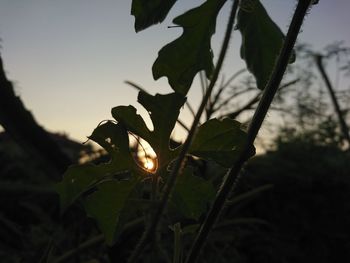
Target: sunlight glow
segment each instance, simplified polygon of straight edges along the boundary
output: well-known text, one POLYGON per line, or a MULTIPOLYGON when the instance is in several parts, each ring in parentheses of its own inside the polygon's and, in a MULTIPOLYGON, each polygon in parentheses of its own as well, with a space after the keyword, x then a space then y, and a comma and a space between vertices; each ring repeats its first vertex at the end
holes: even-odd
POLYGON ((149 171, 154 171, 156 167, 155 166, 155 161, 152 159, 148 157, 149 158, 144 158, 143 163, 145 169, 149 171))

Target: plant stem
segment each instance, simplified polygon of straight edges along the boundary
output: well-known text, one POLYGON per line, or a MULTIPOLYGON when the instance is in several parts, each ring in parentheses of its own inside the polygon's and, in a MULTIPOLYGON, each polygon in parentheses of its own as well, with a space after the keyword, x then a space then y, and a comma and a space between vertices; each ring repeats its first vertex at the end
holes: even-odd
POLYGON ((180 223, 176 223, 173 227, 174 235, 174 248, 173 259, 173 263, 181 263, 181 253, 182 249, 181 238, 181 227, 180 223))
POLYGON ((265 89, 263 94, 248 130, 247 141, 238 159, 228 172, 224 183, 217 195, 212 207, 200 229, 187 259, 186 263, 195 263, 206 240, 218 217, 230 192, 237 186, 241 173, 240 173, 243 166, 248 159, 255 139, 269 108, 282 79, 288 64, 289 59, 291 55, 303 21, 312 0, 299 0, 282 49, 275 66, 271 77, 265 89))
POLYGON ((335 110, 338 117, 341 130, 343 134, 344 138, 348 143, 348 148, 350 148, 350 138, 349 129, 345 121, 337 99, 332 85, 330 81, 322 63, 322 59, 323 59, 322 55, 315 55, 315 59, 317 67, 325 83, 330 95, 335 110))
MULTIPOLYGON (((245 111, 249 110, 254 108, 254 107, 259 101, 261 97, 262 93, 263 92, 259 93, 250 100, 243 106, 239 109, 233 112, 221 115, 223 116, 221 117, 228 117, 234 119, 245 111)), ((296 79, 286 83, 279 88, 279 91, 292 85, 298 82, 299 80, 300 79, 296 79)))
POLYGON ((235 18, 238 7, 238 0, 235 0, 233 3, 224 39, 216 66, 208 88, 203 98, 200 106, 197 112, 186 140, 183 145, 178 157, 170 174, 167 183, 164 188, 163 194, 153 219, 148 227, 145 231, 134 251, 129 260, 129 263, 137 262, 138 259, 146 245, 153 241, 153 236, 159 224, 161 218, 165 209, 172 191, 175 185, 177 176, 181 173, 185 163, 185 160, 193 139, 195 135, 200 118, 204 110, 208 100, 215 85, 225 57, 233 28, 235 18))

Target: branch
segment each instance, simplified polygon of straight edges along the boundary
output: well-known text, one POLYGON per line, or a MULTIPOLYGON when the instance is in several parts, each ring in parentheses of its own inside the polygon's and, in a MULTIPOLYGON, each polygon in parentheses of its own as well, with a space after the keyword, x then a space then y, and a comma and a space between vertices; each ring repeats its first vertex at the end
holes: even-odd
MULTIPOLYGON (((176 181, 178 175, 181 174, 185 163, 186 156, 188 152, 194 137, 201 116, 207 103, 216 82, 224 60, 228 47, 229 42, 230 40, 236 13, 238 8, 238 0, 235 0, 233 3, 224 39, 218 60, 209 85, 208 89, 207 89, 193 122, 189 133, 178 157, 170 174, 166 185, 165 185, 162 197, 152 220, 138 244, 130 258, 128 263, 133 263, 137 261, 146 245, 153 241, 153 237, 164 211, 169 199, 171 193, 175 185, 176 181)), ((222 0, 222 4, 226 3, 222 0)))
MULTIPOLYGON (((248 110, 252 109, 255 104, 258 103, 262 93, 261 92, 259 93, 245 104, 244 106, 237 110, 233 112, 224 114, 219 118, 225 117, 228 117, 234 119, 245 111, 248 110)), ((296 79, 281 85, 281 87, 277 90, 280 91, 296 83, 301 79, 296 79)))
POLYGON ((251 87, 247 87, 249 88, 246 88, 242 90, 238 91, 230 96, 222 102, 213 110, 214 112, 217 111, 228 104, 230 101, 236 97, 237 97, 243 94, 254 90, 255 92, 256 88, 251 87))
POLYGON ((322 63, 322 59, 323 59, 322 55, 315 55, 315 59, 317 67, 325 83, 330 95, 336 114, 337 114, 341 130, 343 134, 344 138, 348 143, 348 147, 350 150, 350 139, 349 128, 346 123, 341 109, 337 99, 332 85, 324 68, 322 63))
POLYGON ((215 95, 212 101, 212 105, 214 106, 217 102, 219 100, 220 96, 225 89, 226 88, 227 88, 230 83, 237 77, 241 74, 245 72, 246 71, 245 67, 244 69, 242 69, 238 71, 234 74, 233 74, 229 80, 227 80, 227 82, 220 87, 218 91, 215 95))
POLYGON ((205 242, 219 215, 230 192, 236 188, 241 174, 241 170, 246 161, 248 160, 256 137, 274 97, 274 96, 277 91, 286 69, 296 41, 299 32, 303 21, 312 0, 299 0, 299 1, 290 26, 284 43, 271 77, 265 89, 248 131, 247 140, 245 146, 242 150, 240 155, 234 165, 230 169, 225 177, 224 183, 218 193, 213 205, 200 229, 187 259, 186 263, 195 263, 205 242))
MULTIPOLYGON (((221 81, 223 82, 220 86, 217 92, 209 102, 209 104, 207 108, 206 116, 207 120, 209 120, 212 114, 222 107, 220 105, 216 107, 215 106, 216 104, 220 98, 221 95, 224 91, 234 79, 247 70, 245 69, 241 69, 230 77, 229 80, 227 80, 224 84, 224 80, 221 81)), ((233 97, 232 95, 230 99, 227 99, 227 101, 230 101, 233 97)))
POLYGON ((247 110, 252 109, 253 106, 257 103, 258 103, 261 96, 261 93, 258 93, 257 95, 248 102, 242 107, 238 110, 227 115, 227 117, 234 119, 243 112, 247 110))

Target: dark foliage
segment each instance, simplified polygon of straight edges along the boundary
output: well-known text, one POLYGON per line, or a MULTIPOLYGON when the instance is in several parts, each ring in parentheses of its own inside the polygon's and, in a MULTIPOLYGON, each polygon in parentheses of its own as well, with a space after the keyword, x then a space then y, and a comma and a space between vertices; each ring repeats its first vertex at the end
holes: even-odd
POLYGON ((294 140, 279 144, 277 150, 255 158, 249 164, 246 168, 246 175, 240 190, 258 187, 265 184, 273 184, 275 188, 263 194, 239 211, 239 215, 259 218, 269 223, 269 227, 256 232, 252 236, 244 237, 237 243, 239 251, 247 256, 248 262, 317 262, 322 263, 331 262, 350 261, 350 234, 345 230, 350 228, 350 206, 348 202, 350 195, 350 178, 348 172, 350 168, 349 155, 332 146, 322 146, 294 140))

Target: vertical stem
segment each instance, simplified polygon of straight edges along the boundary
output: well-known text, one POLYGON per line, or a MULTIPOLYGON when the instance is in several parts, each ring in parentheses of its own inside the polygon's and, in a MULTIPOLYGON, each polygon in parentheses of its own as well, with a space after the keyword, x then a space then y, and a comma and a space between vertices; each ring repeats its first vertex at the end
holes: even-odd
POLYGON ((131 263, 137 262, 138 259, 146 245, 153 241, 153 236, 159 224, 161 218, 168 202, 170 195, 175 185, 177 176, 182 172, 182 169, 185 163, 186 156, 191 145, 193 139, 195 135, 200 118, 204 110, 208 100, 215 85, 225 57, 233 28, 235 18, 238 7, 238 0, 234 0, 231 11, 224 39, 216 66, 208 88, 203 98, 200 106, 195 117, 188 135, 183 145, 180 153, 169 176, 167 183, 164 188, 163 194, 152 221, 145 231, 139 242, 136 247, 128 262, 131 263))
POLYGON ((187 259, 186 263, 195 263, 206 240, 217 219, 218 218, 229 193, 237 186, 241 173, 240 173, 243 166, 248 159, 255 139, 269 108, 282 79, 292 52, 303 21, 312 0, 299 0, 281 52, 279 56, 271 77, 265 89, 256 111, 255 112, 252 122, 248 130, 248 134, 246 144, 237 160, 233 166, 228 172, 226 179, 222 187, 218 193, 213 205, 200 229, 198 234, 193 244, 187 259))
POLYGON ((341 110, 332 85, 330 81, 322 63, 323 56, 319 55, 315 55, 315 59, 317 67, 325 83, 330 95, 335 110, 338 117, 341 130, 343 134, 344 139, 348 142, 348 148, 350 148, 350 138, 349 129, 346 123, 341 110))
POLYGON ((173 227, 174 235, 174 250, 173 259, 173 263, 181 263, 181 252, 182 248, 181 239, 181 227, 180 223, 176 223, 173 227))

